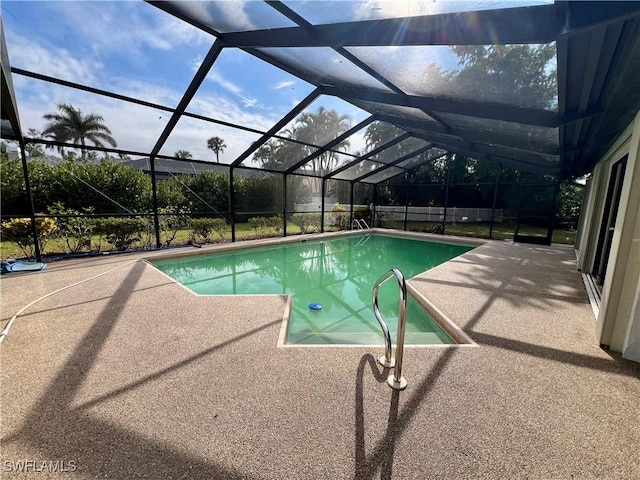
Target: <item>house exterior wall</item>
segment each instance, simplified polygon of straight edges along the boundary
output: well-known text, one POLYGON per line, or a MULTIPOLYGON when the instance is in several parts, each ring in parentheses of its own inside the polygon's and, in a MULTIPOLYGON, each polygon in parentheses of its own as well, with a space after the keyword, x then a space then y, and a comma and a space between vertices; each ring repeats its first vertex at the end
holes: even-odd
POLYGON ((623 357, 635 361, 640 362, 640 281, 638 281, 636 288, 635 297, 632 310, 631 317, 628 327, 623 346, 623 357))
POLYGON ((600 307, 596 323, 596 337, 600 344, 609 346, 611 350, 622 352, 625 358, 640 362, 640 308, 638 304, 640 295, 638 291, 640 280, 640 111, 634 120, 596 166, 583 210, 584 219, 583 228, 577 248, 579 252, 578 267, 585 273, 590 273, 594 269, 595 252, 604 211, 605 200, 612 166, 626 155, 628 155, 626 168, 608 263, 607 272, 602 288, 600 307))

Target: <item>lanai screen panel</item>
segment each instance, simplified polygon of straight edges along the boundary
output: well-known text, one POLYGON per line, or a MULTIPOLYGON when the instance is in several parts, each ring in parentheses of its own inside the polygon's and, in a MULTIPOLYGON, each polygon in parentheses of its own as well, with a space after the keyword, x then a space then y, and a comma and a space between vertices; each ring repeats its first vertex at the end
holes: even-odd
POLYGON ((405 119, 421 121, 436 124, 435 120, 422 110, 418 108, 391 104, 386 104, 361 100, 352 100, 352 103, 368 111, 374 111, 379 114, 383 114, 400 119, 405 119))
POLYGON ((177 152, 186 152, 190 154, 189 158, 228 165, 244 151, 260 138, 261 133, 254 132, 202 120, 183 115, 174 128, 160 151, 160 155, 173 156, 180 156, 177 152), (209 148, 209 139, 214 139, 211 146, 215 149, 209 148), (222 146, 216 139, 222 140, 222 146))
POLYGON ((346 180, 350 181, 358 178, 379 168, 380 168, 381 164, 377 162, 375 162, 368 160, 362 160, 361 162, 357 163, 350 167, 340 172, 331 178, 333 178, 340 180, 346 180))
POLYGON ((307 162, 300 167, 294 170, 294 174, 307 175, 312 175, 322 177, 339 168, 349 163, 356 161, 360 157, 356 156, 330 150, 323 153, 317 157, 307 162))
POLYGON ((297 169, 294 173, 301 174, 310 173, 310 171, 322 176, 335 172, 349 163, 355 163, 346 170, 344 170, 350 173, 339 172, 335 178, 351 180, 374 169, 379 163, 367 160, 363 160, 363 166, 357 167, 358 158, 363 156, 406 133, 404 130, 386 122, 374 121, 364 129, 348 137, 349 147, 349 155, 341 152, 331 152, 328 159, 333 161, 325 162, 323 168, 318 168, 312 165, 304 165, 297 169))
POLYGON ((496 103, 521 107, 557 110, 556 51, 555 42, 547 45, 510 45, 448 46, 433 45, 421 46, 348 47, 347 50, 397 86, 406 94, 420 96, 449 98, 496 103), (540 61, 546 59, 546 64, 530 63, 524 71, 521 57, 540 52, 540 61))
POLYGON ((243 166, 261 166, 267 169, 283 172, 293 165, 299 162, 308 156, 316 152, 318 148, 280 138, 273 137, 255 151, 252 156, 242 163, 243 166))
POLYGON ((414 1, 402 0, 367 2, 353 2, 317 0, 304 2, 296 0, 285 0, 283 3, 314 25, 358 21, 406 17, 487 10, 539 5, 553 3, 553 0, 542 0, 504 1, 496 0, 474 1, 414 1))
POLYGON ((400 168, 396 166, 393 166, 372 174, 361 181, 364 183, 376 184, 387 179, 391 178, 406 172, 405 168, 400 168))
POLYGON ((388 148, 373 156, 369 157, 370 160, 384 164, 388 164, 393 162, 420 149, 429 145, 429 143, 421 138, 410 137, 388 148))
MULTIPOLYGON (((249 219, 255 217, 273 217, 283 213, 283 176, 276 173, 265 172, 253 169, 236 168, 234 172, 235 222, 244 223, 250 223, 249 219)), ((252 227, 256 236, 266 235, 268 229, 259 224, 252 227)), ((274 226, 280 227, 282 220, 274 219, 274 226)))
POLYGON ((364 144, 361 144, 358 151, 361 155, 365 155, 378 148, 383 146, 389 142, 406 133, 406 131, 390 123, 379 121, 375 121, 366 128, 363 135, 364 144))
POLYGON ((448 153, 444 150, 439 148, 432 148, 427 151, 419 154, 396 164, 392 167, 388 168, 380 169, 380 171, 368 176, 361 181, 375 184, 391 178, 399 174, 412 170, 422 164, 430 162, 437 158, 442 156, 448 153))
MULTIPOLYGON (((459 137, 413 128, 409 128, 410 131, 435 144, 440 147, 455 151, 474 149, 480 155, 492 155, 512 159, 516 159, 526 164, 555 168, 559 160, 559 155, 546 154, 533 150, 528 150, 484 142, 467 142, 459 137)), ((499 157, 494 160, 499 162, 499 157)))
POLYGON ((193 98, 187 108, 188 112, 259 131, 263 133, 272 127, 295 105, 313 90, 314 86, 239 49, 227 48, 222 51, 193 98))
MULTIPOLYGON (((342 135, 362 121, 369 117, 369 113, 336 97, 322 95, 315 100, 282 129, 278 132, 279 136, 293 139, 319 147, 322 147, 342 135)), ((332 149, 338 151, 350 152, 351 143, 346 139, 332 149)))
POLYGON ((473 132, 479 136, 486 135, 490 135, 494 138, 497 136, 505 137, 504 144, 509 144, 508 140, 521 145, 525 149, 546 151, 559 148, 558 129, 489 119, 471 117, 447 113, 443 113, 438 116, 453 128, 461 128, 473 132))
MULTIPOLYGON (((333 178, 344 180, 355 180, 368 173, 374 172, 383 168, 396 171, 399 170, 396 166, 391 166, 387 168, 387 164, 391 164, 401 158, 429 145, 429 143, 418 138, 409 138, 367 159, 355 164, 333 176, 333 178)), ((395 175, 401 172, 397 172, 391 176, 395 175)))
MULTIPOLYGON (((382 168, 389 164, 393 163, 401 158, 429 145, 429 143, 419 138, 408 138, 390 147, 362 162, 354 165, 343 171, 338 173, 334 178, 349 180, 354 180, 367 173, 373 172, 382 168)), ((397 170, 399 170, 395 167, 391 167, 397 170)))
POLYGON ((257 50, 286 66, 290 67, 300 72, 306 80, 317 85, 335 85, 350 86, 375 90, 390 93, 390 89, 332 49, 327 47, 291 47, 289 48, 261 48, 257 50))
POLYGON ((176 13, 195 19, 205 27, 209 28, 221 33, 235 32, 296 26, 296 24, 262 1, 245 1, 241 2, 223 1, 169 1, 170 8, 176 13))

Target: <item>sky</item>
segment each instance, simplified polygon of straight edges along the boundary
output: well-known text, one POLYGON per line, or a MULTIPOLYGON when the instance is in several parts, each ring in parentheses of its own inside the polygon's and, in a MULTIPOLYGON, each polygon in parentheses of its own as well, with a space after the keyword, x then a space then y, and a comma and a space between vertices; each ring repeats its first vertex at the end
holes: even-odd
MULTIPOLYGON (((53 1, 2 1, 1 8, 11 66, 175 108, 214 41, 214 37, 181 21, 151 5, 140 1, 53 1)), ((240 50, 226 48, 221 54, 186 111, 263 131, 270 128, 315 87, 240 50)), ((169 113, 20 76, 13 75, 22 128, 25 132, 30 128, 42 130, 47 122, 41 116, 56 111, 58 103, 70 103, 85 113, 101 114, 121 149, 145 152, 152 149, 170 117, 169 113)), ((432 1, 390 2, 371 0, 362 2, 286 1, 287 5, 315 23, 434 13, 442 11, 513 6, 515 2, 482 1, 445 3, 432 1)), ((231 163, 260 136, 256 134, 183 117, 159 153, 172 156, 177 150, 188 150, 197 159, 213 161, 216 155, 206 148, 206 140, 213 136, 223 137, 227 147, 220 157, 222 163, 231 163)), ((185 10, 194 11, 221 31, 292 26, 289 20, 263 2, 224 1, 211 4, 185 2, 180 4, 185 10)), ((320 106, 336 109, 341 115, 348 115, 354 125, 368 116, 363 110, 336 98, 323 96, 306 108, 312 112, 320 106)), ((365 142, 362 133, 351 138, 350 152, 363 150, 365 142)), ((338 56, 329 49, 315 52, 330 64, 338 64, 338 56)), ((299 52, 303 59, 307 53, 299 52)))

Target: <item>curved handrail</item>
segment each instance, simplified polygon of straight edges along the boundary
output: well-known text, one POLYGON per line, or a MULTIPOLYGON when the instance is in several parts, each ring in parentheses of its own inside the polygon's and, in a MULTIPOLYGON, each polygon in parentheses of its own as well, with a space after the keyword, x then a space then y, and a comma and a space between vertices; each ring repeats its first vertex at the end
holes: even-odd
POLYGON ((393 268, 386 273, 375 282, 372 295, 373 299, 374 313, 383 331, 385 342, 385 355, 380 357, 379 361, 383 366, 391 368, 395 365, 395 370, 393 375, 388 377, 388 383, 392 388, 401 390, 406 388, 407 383, 405 379, 401 377, 406 321, 407 289, 405 280, 401 271, 395 268, 393 268), (390 335, 388 327, 380 312, 378 302, 378 295, 379 287, 390 278, 395 276, 400 288, 397 341, 396 348, 396 355, 395 360, 392 355, 392 348, 390 335))
POLYGON ((364 219, 354 219, 351 224, 351 229, 355 228, 354 227, 354 223, 358 228, 360 230, 370 230, 370 228, 364 219))

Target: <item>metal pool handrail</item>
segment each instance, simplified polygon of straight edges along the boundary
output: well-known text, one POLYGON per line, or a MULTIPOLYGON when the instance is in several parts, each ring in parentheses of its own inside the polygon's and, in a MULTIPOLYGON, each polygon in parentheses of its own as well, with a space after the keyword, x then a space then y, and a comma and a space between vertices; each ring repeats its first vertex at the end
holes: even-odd
POLYGON ((370 228, 364 219, 354 219, 351 225, 351 229, 353 229, 355 223, 359 230, 369 230, 370 228))
POLYGON ((395 367, 394 374, 388 377, 387 382, 393 389, 402 390, 407 387, 407 382, 402 376, 402 366, 406 320, 407 294, 406 282, 402 273, 399 269, 393 268, 386 273, 375 282, 373 290, 373 303, 374 313, 382 329, 385 341, 385 355, 380 357, 378 360, 383 366, 390 368, 395 367), (379 309, 378 298, 379 287, 390 278, 394 276, 398 282, 400 290, 396 354, 395 359, 393 358, 391 340, 388 327, 379 309))

